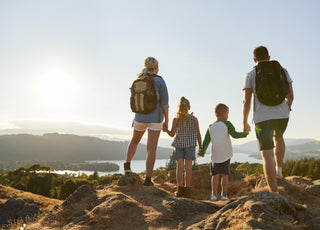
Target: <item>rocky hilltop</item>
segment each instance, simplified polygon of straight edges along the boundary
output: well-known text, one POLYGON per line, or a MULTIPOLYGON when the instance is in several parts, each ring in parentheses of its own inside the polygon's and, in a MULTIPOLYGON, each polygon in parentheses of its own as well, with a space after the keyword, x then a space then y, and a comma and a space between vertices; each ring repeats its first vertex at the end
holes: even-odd
MULTIPOLYGON (((143 180, 141 175, 131 174, 122 177, 116 184, 94 187, 87 185, 80 187, 63 202, 53 202, 30 220, 26 224, 26 229, 108 229, 119 230, 128 229, 132 230, 141 229, 243 229, 320 229, 320 180, 314 181, 294 176, 285 178, 278 181, 280 194, 274 194, 267 192, 266 184, 264 176, 259 174, 244 176, 231 168, 229 188, 230 201, 224 201, 212 202, 208 200, 210 196, 210 186, 209 167, 203 166, 198 170, 193 172, 193 184, 192 199, 174 197, 174 192, 176 188, 174 172, 154 178, 155 187, 142 187, 143 180)), ((0 220, 3 216, 5 205, 11 199, 7 196, 7 200, 2 198, 0 208, 0 220)), ((16 194, 15 199, 25 199, 22 195, 16 194)), ((2 193, 6 189, 2 185, 2 193)), ((15 226, 18 230, 21 224, 15 226)))

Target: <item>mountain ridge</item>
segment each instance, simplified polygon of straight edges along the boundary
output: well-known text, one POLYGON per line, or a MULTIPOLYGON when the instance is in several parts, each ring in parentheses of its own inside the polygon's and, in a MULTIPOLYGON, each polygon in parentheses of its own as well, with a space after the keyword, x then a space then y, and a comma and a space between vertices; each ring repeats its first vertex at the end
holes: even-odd
MULTIPOLYGON (((0 135, 0 145, 1 161, 17 160, 28 160, 32 159, 43 160, 62 160, 79 162, 77 161, 98 160, 124 160, 128 143, 128 141, 111 141, 89 136, 81 136, 70 134, 49 133, 41 135, 23 134, 0 135)), ((168 159, 172 151, 170 148, 158 147, 157 152, 157 159, 168 159)), ((139 144, 136 154, 133 159, 145 159, 147 153, 145 144, 139 144)))

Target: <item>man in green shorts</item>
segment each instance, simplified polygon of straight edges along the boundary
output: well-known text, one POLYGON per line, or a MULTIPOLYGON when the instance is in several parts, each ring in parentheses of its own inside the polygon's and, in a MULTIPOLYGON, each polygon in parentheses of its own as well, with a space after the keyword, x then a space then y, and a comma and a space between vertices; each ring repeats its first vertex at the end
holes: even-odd
MULTIPOLYGON (((255 125, 256 134, 263 161, 263 166, 264 172, 269 188, 270 192, 278 193, 276 176, 282 178, 282 164, 285 152, 285 143, 283 138, 283 134, 285 131, 287 126, 293 100, 293 95, 292 80, 289 75, 288 72, 279 65, 286 76, 286 81, 288 88, 287 95, 279 105, 267 105, 259 100, 258 97, 256 83, 257 85, 257 74, 260 74, 258 67, 269 63, 262 63, 265 62, 271 62, 267 47, 259 46, 254 51, 254 60, 257 65, 253 70, 246 74, 243 89, 244 90, 243 119, 244 130, 250 129, 248 122, 248 117, 251 107, 252 93, 254 96, 253 120, 255 125), (276 159, 276 168, 274 164, 274 154, 276 159), (273 140, 273 136, 275 141, 275 146, 273 140)), ((261 88, 265 86, 259 83, 261 88)))

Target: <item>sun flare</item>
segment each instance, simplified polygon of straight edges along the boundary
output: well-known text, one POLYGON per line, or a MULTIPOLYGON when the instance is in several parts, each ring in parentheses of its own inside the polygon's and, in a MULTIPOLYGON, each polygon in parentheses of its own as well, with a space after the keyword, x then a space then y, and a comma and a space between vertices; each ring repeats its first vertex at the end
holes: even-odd
POLYGON ((57 70, 53 70, 48 72, 42 76, 38 83, 38 91, 39 95, 38 96, 42 105, 47 108, 56 109, 66 108, 72 106, 75 100, 77 91, 77 85, 74 79, 70 75, 63 71, 57 70))

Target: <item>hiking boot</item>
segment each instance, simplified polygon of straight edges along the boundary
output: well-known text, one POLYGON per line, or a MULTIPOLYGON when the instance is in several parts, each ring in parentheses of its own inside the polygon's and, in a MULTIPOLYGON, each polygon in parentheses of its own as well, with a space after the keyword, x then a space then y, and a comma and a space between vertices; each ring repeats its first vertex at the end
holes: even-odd
POLYGON ((177 191, 174 193, 176 197, 183 197, 184 193, 184 187, 182 186, 178 186, 177 191))
POLYGON ((183 197, 187 198, 191 198, 191 187, 184 187, 183 196, 183 197))
POLYGON ((224 196, 222 195, 220 199, 222 200, 220 201, 228 201, 229 200, 228 196, 224 196))
POLYGON ((210 197, 211 202, 212 201, 217 201, 217 197, 213 195, 210 197))
POLYGON ((154 186, 153 182, 151 181, 151 177, 146 177, 143 185, 144 187, 153 186, 154 186))
POLYGON ((125 162, 124 165, 124 171, 125 175, 126 175, 132 172, 130 166, 130 162, 125 162))

